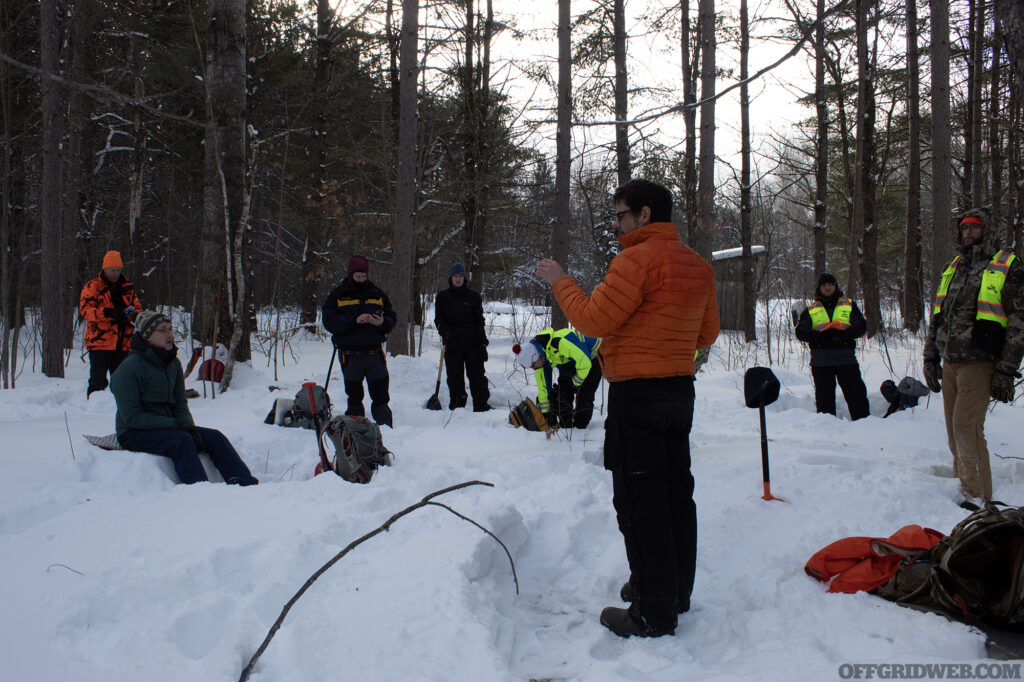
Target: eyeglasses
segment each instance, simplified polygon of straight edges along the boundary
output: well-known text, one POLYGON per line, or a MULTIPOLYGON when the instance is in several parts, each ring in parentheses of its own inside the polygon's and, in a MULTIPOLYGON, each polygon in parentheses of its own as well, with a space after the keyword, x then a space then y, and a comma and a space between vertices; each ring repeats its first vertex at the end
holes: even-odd
POLYGON ((625 215, 633 213, 633 211, 629 209, 622 211, 615 211, 614 213, 616 221, 620 221, 625 215))

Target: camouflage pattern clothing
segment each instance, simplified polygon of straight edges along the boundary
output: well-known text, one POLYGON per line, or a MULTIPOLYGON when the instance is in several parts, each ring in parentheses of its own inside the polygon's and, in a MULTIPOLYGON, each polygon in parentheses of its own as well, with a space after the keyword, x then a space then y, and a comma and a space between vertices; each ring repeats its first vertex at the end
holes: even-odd
MULTIPOLYGON (((959 248, 960 261, 956 273, 952 279, 940 315, 931 321, 924 348, 924 361, 961 362, 975 360, 995 361, 997 369, 1015 373, 1024 354, 1024 264, 1018 256, 1010 266, 1002 293, 1002 304, 1008 320, 1001 356, 996 356, 979 348, 972 343, 972 338, 982 275, 986 267, 1000 247, 1000 237, 1004 232, 1003 223, 987 208, 969 210, 963 217, 975 216, 981 219, 984 227, 981 240, 972 246, 959 248)), ((960 244, 959 229, 956 242, 960 244)))
POLYGON ((925 377, 929 376, 929 365, 937 368, 941 359, 946 371, 933 370, 941 380, 949 448, 954 456, 954 471, 960 479, 965 496, 991 499, 992 491, 988 451, 983 432, 984 416, 995 375, 1015 374, 1024 353, 1024 265, 1018 257, 1010 265, 1002 292, 1001 302, 1008 321, 1002 346, 998 355, 978 347, 975 341, 977 307, 983 272, 1000 247, 1000 237, 1003 233, 1003 222, 989 208, 976 208, 965 213, 961 219, 973 217, 981 220, 982 236, 970 246, 963 246, 961 229, 957 228, 960 261, 949 285, 940 313, 932 317, 924 347, 925 377))
POLYGON ((80 295, 80 313, 86 322, 85 345, 88 350, 112 350, 123 351, 126 355, 130 348, 130 341, 135 329, 126 314, 115 320, 104 312, 108 309, 115 309, 121 312, 132 306, 135 312, 140 312, 142 307, 135 293, 133 285, 122 273, 115 282, 109 282, 101 271, 97 277, 89 281, 83 288, 80 295))

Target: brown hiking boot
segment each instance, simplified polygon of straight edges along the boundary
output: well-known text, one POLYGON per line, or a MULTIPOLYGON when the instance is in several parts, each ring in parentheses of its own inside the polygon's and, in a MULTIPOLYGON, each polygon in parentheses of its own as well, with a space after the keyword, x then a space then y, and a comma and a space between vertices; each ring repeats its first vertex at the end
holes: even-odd
POLYGON ((635 620, 627 609, 609 606, 603 609, 600 618, 600 623, 620 637, 629 637, 633 636, 644 637, 657 637, 675 634, 675 627, 663 629, 654 628, 642 620, 635 620))
MULTIPOLYGON (((628 579, 620 589, 620 596, 621 600, 628 603, 632 603, 635 599, 630 581, 628 579)), ((680 601, 678 611, 676 611, 681 614, 690 611, 690 603, 689 599, 680 601)))

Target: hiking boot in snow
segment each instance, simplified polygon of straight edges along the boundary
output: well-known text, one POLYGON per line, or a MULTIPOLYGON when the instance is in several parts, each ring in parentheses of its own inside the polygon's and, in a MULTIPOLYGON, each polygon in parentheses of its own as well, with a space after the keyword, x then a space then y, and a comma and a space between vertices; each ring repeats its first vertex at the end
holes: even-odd
POLYGON ((229 485, 236 485, 243 486, 258 485, 259 481, 256 477, 250 477, 249 479, 245 479, 241 477, 231 477, 225 482, 229 485))
MULTIPOLYGON (((630 581, 628 579, 620 589, 620 598, 625 602, 632 603, 635 599, 630 581)), ((690 610, 690 603, 688 599, 679 603, 678 613, 682 614, 690 610)))
POLYGON ((608 606, 601 611, 600 623, 620 637, 629 637, 633 636, 644 637, 657 637, 675 634, 675 627, 661 629, 650 626, 642 617, 638 620, 633 617, 627 609, 608 606))
POLYGON ((474 406, 473 411, 476 412, 484 412, 489 411, 493 409, 489 404, 485 403, 481 405, 474 406))
POLYGON ((467 395, 462 395, 458 396, 452 396, 449 403, 449 409, 452 410, 459 408, 465 407, 467 403, 468 397, 467 395))

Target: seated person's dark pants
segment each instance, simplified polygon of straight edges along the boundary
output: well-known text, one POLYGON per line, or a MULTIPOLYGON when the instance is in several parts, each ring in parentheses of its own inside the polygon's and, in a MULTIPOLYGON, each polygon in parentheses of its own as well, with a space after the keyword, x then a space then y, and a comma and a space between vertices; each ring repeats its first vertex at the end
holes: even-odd
MULTIPOLYGON (((153 430, 132 430, 118 436, 118 440, 122 447, 128 450, 163 455, 173 460, 175 470, 181 483, 189 484, 208 480, 191 434, 174 429, 155 429, 153 430)), ((248 485, 256 481, 229 441, 219 430, 201 427, 197 427, 202 438, 205 450, 225 481, 248 485)))

